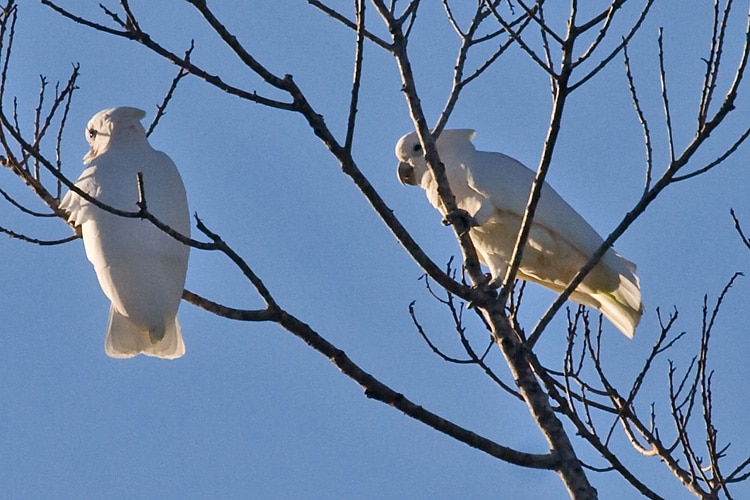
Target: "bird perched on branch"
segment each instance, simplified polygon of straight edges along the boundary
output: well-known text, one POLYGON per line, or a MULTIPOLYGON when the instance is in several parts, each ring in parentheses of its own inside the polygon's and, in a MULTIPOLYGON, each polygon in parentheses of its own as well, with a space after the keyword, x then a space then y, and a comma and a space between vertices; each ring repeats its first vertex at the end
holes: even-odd
MULTIPOLYGON (((474 135, 473 129, 442 130, 436 142, 438 154, 445 167, 447 179, 459 209, 466 211, 474 219, 470 234, 481 263, 488 266, 494 281, 503 279, 513 251, 535 174, 518 161, 501 153, 477 151, 471 141, 474 135)), ((597 232, 545 182, 537 207, 518 273, 518 278, 540 284, 558 293, 562 292, 603 242, 597 232)), ((569 297, 572 301, 600 310, 622 333, 631 339, 643 312, 640 289, 635 265, 610 248, 569 297)), ((417 134, 413 132, 402 137, 394 150, 399 161, 398 176, 402 184, 417 185, 424 189, 431 204, 445 216, 446 211, 438 196, 436 179, 427 166, 417 134)))
MULTIPOLYGON (((68 221, 81 228, 86 255, 94 267, 102 290, 112 303, 105 345, 106 354, 116 358, 128 358, 139 354, 170 359, 182 357, 185 347, 176 315, 181 299, 187 268, 189 248, 162 231, 147 220, 121 217, 96 206, 71 190, 63 199, 59 207, 69 213, 68 221)), ((139 199, 138 174, 142 176, 147 208, 157 219, 182 235, 189 236, 190 222, 185 188, 176 166, 167 155, 151 148, 140 120, 146 115, 144 111, 130 107, 119 107, 100 111, 88 122, 85 134, 91 149, 84 157, 85 169, 75 184, 81 190, 105 205, 125 212, 137 212, 139 199)))

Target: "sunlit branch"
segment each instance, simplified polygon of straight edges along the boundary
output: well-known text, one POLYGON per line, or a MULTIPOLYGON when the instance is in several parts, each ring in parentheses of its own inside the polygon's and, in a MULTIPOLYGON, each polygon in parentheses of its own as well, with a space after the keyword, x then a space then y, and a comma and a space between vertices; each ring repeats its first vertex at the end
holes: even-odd
POLYGON ((695 177, 704 173, 723 163, 727 159, 736 152, 736 151, 746 140, 750 135, 750 127, 748 127, 732 145, 728 148, 717 158, 703 167, 682 175, 675 175, 671 182, 677 182, 686 180, 695 177))
POLYGON ((470 223, 468 216, 465 211, 458 209, 455 198, 448 183, 444 166, 440 160, 435 145, 435 139, 430 132, 421 105, 416 88, 410 62, 407 53, 407 42, 400 26, 387 9, 381 0, 374 0, 375 7, 388 26, 393 38, 393 54, 400 70, 405 98, 419 139, 425 153, 425 160, 436 179, 438 194, 445 208, 445 218, 453 228, 456 235, 460 242, 466 268, 469 275, 474 283, 481 283, 485 281, 473 243, 469 235, 470 223))

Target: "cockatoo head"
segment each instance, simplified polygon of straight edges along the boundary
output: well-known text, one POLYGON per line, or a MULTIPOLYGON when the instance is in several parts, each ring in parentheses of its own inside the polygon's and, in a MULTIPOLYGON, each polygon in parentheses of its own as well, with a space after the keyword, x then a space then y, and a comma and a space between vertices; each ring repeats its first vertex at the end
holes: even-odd
MULTIPOLYGON (((398 169, 398 178, 402 184, 421 185, 426 174, 430 173, 425 160, 423 149, 416 132, 412 132, 402 137, 398 142, 395 149, 396 156, 399 160, 398 169)), ((436 142, 439 156, 444 163, 451 157, 468 149, 474 150, 471 140, 475 134, 475 130, 467 129, 447 129, 442 131, 436 142)))
POLYGON ((90 119, 86 127, 85 135, 91 149, 84 157, 84 163, 88 163, 108 148, 110 144, 119 140, 146 139, 146 133, 140 121, 146 114, 143 110, 131 107, 118 107, 100 111, 90 119))

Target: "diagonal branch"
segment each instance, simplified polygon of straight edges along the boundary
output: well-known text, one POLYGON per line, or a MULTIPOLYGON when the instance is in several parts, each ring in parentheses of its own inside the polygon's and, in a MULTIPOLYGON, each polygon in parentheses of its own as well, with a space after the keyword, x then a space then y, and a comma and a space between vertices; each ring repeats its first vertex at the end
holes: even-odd
MULTIPOLYGON (((357 32, 358 28, 357 23, 350 20, 342 14, 334 9, 328 6, 319 0, 307 0, 307 3, 318 9, 345 26, 357 32)), ((388 43, 381 38, 366 30, 363 30, 363 33, 366 38, 387 51, 390 51, 391 47, 388 43)))

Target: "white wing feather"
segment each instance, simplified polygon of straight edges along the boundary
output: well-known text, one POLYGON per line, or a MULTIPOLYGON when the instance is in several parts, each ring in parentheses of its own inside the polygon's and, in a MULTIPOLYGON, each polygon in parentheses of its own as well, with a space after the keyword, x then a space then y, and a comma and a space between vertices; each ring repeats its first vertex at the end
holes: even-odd
MULTIPOLYGON (((476 151, 470 161, 470 165, 467 169, 467 184, 489 202, 495 210, 508 211, 521 216, 525 210, 535 173, 513 158, 500 153, 476 151)), ((603 240, 592 226, 571 207, 552 187, 545 183, 535 214, 534 222, 552 229, 572 242, 583 252, 593 254, 603 240)))
MULTIPOLYGON (((562 291, 573 276, 604 241, 589 223, 573 209, 552 187, 545 183, 535 215, 521 270, 521 277, 540 283, 558 292, 562 291)), ((480 225, 502 219, 512 228, 510 241, 503 242, 505 247, 512 250, 535 174, 519 162, 503 154, 476 151, 469 161, 466 170, 468 187, 479 195, 481 206, 475 216, 480 225)), ((636 266, 610 249, 572 295, 572 300, 601 310, 626 336, 631 337, 642 313, 638 278, 635 274, 636 266)), ((486 239, 479 236, 478 247, 487 246, 486 239)), ((505 254, 502 258, 502 272, 510 256, 505 254)))

